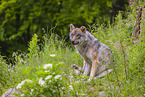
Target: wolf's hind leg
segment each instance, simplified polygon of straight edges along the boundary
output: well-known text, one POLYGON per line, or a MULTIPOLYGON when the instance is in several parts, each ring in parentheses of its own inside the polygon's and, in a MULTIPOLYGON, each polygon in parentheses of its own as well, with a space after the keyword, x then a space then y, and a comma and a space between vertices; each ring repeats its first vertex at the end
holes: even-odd
POLYGON ((74 68, 75 74, 79 75, 79 74, 83 73, 82 69, 80 69, 82 68, 75 64, 70 65, 74 68))
POLYGON ((102 72, 97 76, 94 78, 98 78, 106 76, 108 74, 114 70, 112 69, 108 69, 102 72))
POLYGON ((75 69, 79 70, 80 72, 82 70, 81 67, 77 66, 79 65, 74 64, 70 65, 75 69))

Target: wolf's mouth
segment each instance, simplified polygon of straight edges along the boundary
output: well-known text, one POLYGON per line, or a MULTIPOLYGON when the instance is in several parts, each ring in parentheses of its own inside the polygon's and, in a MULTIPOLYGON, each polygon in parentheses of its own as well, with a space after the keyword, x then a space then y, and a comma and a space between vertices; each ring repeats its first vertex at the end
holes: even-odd
POLYGON ((74 45, 76 45, 80 43, 78 42, 72 41, 71 43, 74 45))

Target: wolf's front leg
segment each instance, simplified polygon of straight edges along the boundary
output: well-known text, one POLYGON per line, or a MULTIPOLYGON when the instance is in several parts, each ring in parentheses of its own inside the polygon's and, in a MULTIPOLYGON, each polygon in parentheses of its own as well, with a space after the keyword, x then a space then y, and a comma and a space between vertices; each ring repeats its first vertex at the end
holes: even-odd
POLYGON ((84 62, 83 66, 82 71, 84 71, 86 64, 85 59, 84 62))
POLYGON ((87 76, 89 74, 91 66, 89 63, 88 65, 85 61, 85 66, 84 75, 87 76))
POLYGON ((94 78, 96 71, 99 61, 97 59, 92 61, 92 65, 90 75, 90 77, 88 81, 90 81, 94 78))

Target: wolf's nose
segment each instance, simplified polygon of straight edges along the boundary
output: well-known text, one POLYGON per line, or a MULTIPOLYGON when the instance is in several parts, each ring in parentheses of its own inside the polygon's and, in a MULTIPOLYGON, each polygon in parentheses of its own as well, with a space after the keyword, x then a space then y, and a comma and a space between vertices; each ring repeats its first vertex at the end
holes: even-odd
POLYGON ((74 44, 74 41, 71 41, 72 44, 74 44))

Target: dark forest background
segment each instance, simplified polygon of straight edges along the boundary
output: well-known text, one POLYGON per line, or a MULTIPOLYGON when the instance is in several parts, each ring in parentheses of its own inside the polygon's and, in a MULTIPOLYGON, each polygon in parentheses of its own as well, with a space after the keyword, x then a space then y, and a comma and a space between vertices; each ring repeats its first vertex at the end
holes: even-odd
POLYGON ((69 24, 73 24, 78 27, 82 26, 83 25, 87 27, 89 30, 89 26, 86 25, 90 24, 88 25, 99 24, 97 25, 104 24, 113 23, 114 21, 114 17, 118 14, 119 10, 122 14, 124 19, 125 18, 126 18, 125 12, 130 9, 129 4, 129 0, 0 0, 0 51, 2 56, 5 56, 6 59, 12 57, 12 53, 17 51, 24 52, 22 51, 27 52, 28 44, 31 39, 32 35, 35 33, 37 34, 40 40, 41 43, 43 34, 47 34, 46 33, 50 35, 52 33, 51 29, 56 30, 52 32, 57 35, 61 38, 59 39, 64 39, 69 45, 69 36, 68 38, 69 30, 69 24))
POLYGON ((0 95, 5 97, 9 96, 42 97, 74 97, 78 96, 80 97, 84 96, 91 97, 96 97, 100 96, 105 97, 145 97, 145 24, 145 0, 0 0, 0 72, 0 95), (106 44, 112 51, 114 58, 114 65, 110 66, 113 71, 106 76, 99 78, 100 74, 90 82, 86 82, 89 76, 85 77, 81 74, 76 75, 72 67, 72 63, 82 67, 83 60, 80 55, 71 44, 69 38, 70 28, 70 24, 73 24, 75 27, 86 26, 87 30, 91 32, 100 42, 106 44), (19 93, 12 93, 16 90, 19 93))

